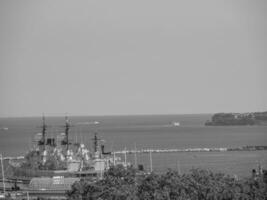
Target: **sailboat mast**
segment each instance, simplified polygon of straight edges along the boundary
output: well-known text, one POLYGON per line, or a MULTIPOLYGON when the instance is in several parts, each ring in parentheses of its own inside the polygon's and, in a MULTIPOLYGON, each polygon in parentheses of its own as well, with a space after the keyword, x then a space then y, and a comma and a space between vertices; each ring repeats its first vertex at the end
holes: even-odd
POLYGON ((125 149, 124 154, 125 160, 124 158, 125 164, 125 168, 127 165, 127 155, 126 146, 125 149))
POLYGON ((115 167, 115 163, 116 159, 114 158, 116 158, 115 154, 115 150, 113 153, 113 164, 115 167))
POLYGON ((136 143, 134 143, 135 147, 134 156, 135 166, 137 169, 137 154, 136 143))
POLYGON ((5 196, 5 180, 4 171, 3 160, 3 156, 1 153, 0 155, 1 159, 0 157, 1 163, 2 177, 3 187, 3 191, 5 196))
POLYGON ((180 163, 179 159, 177 162, 177 166, 178 174, 181 175, 180 163))
POLYGON ((152 173, 153 169, 152 158, 152 152, 151 149, 149 154, 150 156, 150 170, 152 173))

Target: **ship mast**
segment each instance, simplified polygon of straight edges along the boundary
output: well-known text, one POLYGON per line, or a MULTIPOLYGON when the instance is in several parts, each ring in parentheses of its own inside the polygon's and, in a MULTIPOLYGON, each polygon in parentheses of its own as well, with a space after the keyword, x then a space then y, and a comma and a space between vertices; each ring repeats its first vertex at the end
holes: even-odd
POLYGON ((43 113, 42 119, 43 123, 42 128, 42 143, 41 143, 43 146, 43 150, 45 150, 46 138, 46 134, 47 126, 45 121, 45 117, 43 113))
POLYGON ((97 152, 99 147, 98 146, 98 141, 101 139, 98 139, 97 134, 96 132, 93 139, 94 141, 94 152, 96 153, 97 152))
POLYGON ((94 136, 92 140, 93 140, 94 148, 94 156, 97 157, 99 156, 101 158, 103 152, 99 151, 99 141, 103 141, 102 140, 98 138, 97 133, 96 131, 94 135, 94 136))
POLYGON ((66 150, 68 153, 69 145, 69 136, 70 122, 67 115, 66 117, 65 115, 65 126, 63 127, 65 127, 66 141, 66 146, 67 144, 66 150))

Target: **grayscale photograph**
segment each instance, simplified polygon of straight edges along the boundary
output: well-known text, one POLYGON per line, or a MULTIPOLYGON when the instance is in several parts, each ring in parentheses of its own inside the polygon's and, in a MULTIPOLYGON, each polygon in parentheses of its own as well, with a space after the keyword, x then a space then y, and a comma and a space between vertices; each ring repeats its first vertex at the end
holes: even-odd
POLYGON ((0 200, 145 200, 267 200, 267 0, 136 0, 132 1, 120 0, 107 1, 91 0, 20 0, 0 0, 0 200))

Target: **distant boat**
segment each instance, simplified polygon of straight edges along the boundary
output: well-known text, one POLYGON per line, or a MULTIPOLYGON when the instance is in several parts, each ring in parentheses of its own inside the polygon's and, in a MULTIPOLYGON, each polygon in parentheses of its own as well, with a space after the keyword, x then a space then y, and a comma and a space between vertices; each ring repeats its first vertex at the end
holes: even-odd
POLYGON ((180 126, 180 122, 172 122, 172 125, 175 126, 180 126))
POLYGON ((93 121, 91 122, 81 122, 75 123, 78 125, 96 125, 101 123, 97 121, 93 121))
POLYGON ((1 128, 0 129, 1 130, 7 131, 8 129, 8 127, 3 127, 1 128))

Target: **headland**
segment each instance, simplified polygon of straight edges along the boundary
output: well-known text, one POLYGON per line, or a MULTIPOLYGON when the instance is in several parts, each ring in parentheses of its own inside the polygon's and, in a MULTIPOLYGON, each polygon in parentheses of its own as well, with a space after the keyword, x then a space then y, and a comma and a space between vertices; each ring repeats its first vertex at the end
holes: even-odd
POLYGON ((241 113, 217 113, 212 116, 211 121, 208 121, 204 124, 207 126, 223 126, 242 125, 267 125, 267 111, 265 112, 261 112, 241 113))

